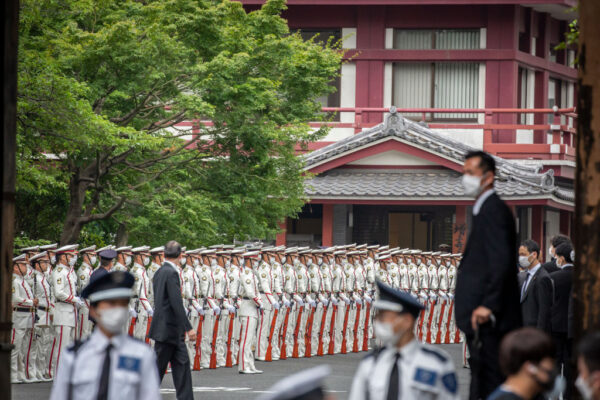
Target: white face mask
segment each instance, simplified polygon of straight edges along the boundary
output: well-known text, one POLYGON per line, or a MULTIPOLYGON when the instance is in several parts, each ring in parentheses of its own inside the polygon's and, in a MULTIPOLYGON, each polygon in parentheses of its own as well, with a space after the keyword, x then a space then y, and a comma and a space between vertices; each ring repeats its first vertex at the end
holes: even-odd
POLYGON ((52 264, 56 264, 56 256, 51 256, 50 260, 52 264))
POLYGON ((150 262, 150 258, 148 257, 143 257, 143 263, 144 265, 148 265, 150 262))
POLYGON ((212 259, 210 263, 211 267, 215 267, 219 264, 218 263, 216 259, 212 259))
POLYGON ((382 341, 383 346, 394 346, 400 339, 403 335, 403 332, 394 332, 393 327, 389 323, 385 323, 380 321, 374 321, 374 328, 375 336, 382 341))
POLYGON ((575 387, 577 388, 584 400, 592 400, 593 396, 593 391, 589 384, 585 381, 581 375, 579 375, 576 380, 575 383, 575 387))
POLYGON ((274 264, 276 261, 275 257, 271 256, 269 259, 271 264, 274 264))
POLYGON ((283 256, 285 257, 282 257, 282 263, 285 264, 287 260, 287 257, 283 256))
POLYGON ((225 262, 225 268, 227 269, 231 266, 231 262, 229 260, 225 262))
POLYGON ((528 268, 531 264, 527 256, 519 256, 519 263, 522 268, 528 268))
POLYGON ((124 332, 129 320, 129 311, 127 307, 113 307, 99 311, 99 318, 98 322, 102 327, 108 331, 113 334, 118 334, 124 332))
POLYGON ((258 260, 252 262, 252 267, 254 268, 258 268, 258 267, 260 263, 260 261, 258 260))
POLYGON ((131 256, 126 256, 125 259, 125 264, 128 265, 130 264, 132 260, 131 256))
POLYGON ((91 265, 95 265, 97 261, 97 257, 96 256, 92 256, 91 255, 90 260, 91 265))
POLYGON ((77 261, 77 258, 73 256, 69 260, 69 264, 71 267, 75 265, 77 261))
POLYGON ((180 265, 183 266, 186 264, 187 260, 184 256, 183 258, 180 258, 180 265))
POLYGON ((477 197, 481 191, 481 181, 482 177, 475 176, 466 174, 462 175, 462 184, 464 191, 465 195, 473 197, 477 197))
POLYGON ((551 245, 548 249, 548 253, 553 259, 555 256, 555 255, 553 251, 552 252, 553 248, 551 245))
POLYGON ((446 266, 449 267, 451 266, 451 262, 450 261, 446 261, 446 266))
POLYGON ((194 259, 193 261, 193 265, 195 266, 199 266, 200 265, 200 261, 198 259, 194 259))

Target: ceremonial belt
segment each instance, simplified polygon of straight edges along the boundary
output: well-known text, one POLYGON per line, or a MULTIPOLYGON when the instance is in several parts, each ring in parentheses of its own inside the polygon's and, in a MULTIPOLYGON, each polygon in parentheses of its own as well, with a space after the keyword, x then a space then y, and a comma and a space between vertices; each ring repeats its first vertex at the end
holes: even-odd
POLYGON ((254 301, 254 298, 251 298, 244 296, 241 298, 244 300, 249 300, 254 301))
POLYGON ((39 306, 37 307, 39 310, 46 311, 47 311, 48 308, 44 306, 39 306))
POLYGON ((30 313, 34 311, 34 307, 15 307, 14 306, 13 311, 20 312, 28 312, 30 313))

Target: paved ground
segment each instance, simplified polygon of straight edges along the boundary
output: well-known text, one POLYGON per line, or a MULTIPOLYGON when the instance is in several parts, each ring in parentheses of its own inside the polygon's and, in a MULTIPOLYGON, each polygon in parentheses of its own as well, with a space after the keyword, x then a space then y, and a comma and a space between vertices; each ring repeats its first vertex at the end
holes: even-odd
MULTIPOLYGON (((363 357, 365 353, 353 353, 353 354, 318 357, 294 360, 284 360, 270 363, 262 362, 256 362, 257 368, 265 372, 260 375, 241 375, 237 373, 237 369, 223 368, 193 372, 193 378, 195 398, 205 400, 231 400, 254 399, 283 377, 307 368, 323 364, 329 364, 334 371, 327 381, 327 388, 339 400, 347 399, 348 393, 357 364, 363 357)), ((39 384, 26 384, 12 385, 13 400, 29 400, 48 399, 51 383, 41 383, 39 384)), ((466 399, 468 390, 469 370, 462 368, 461 353, 462 345, 441 345, 440 347, 450 353, 455 361, 457 368, 461 398, 466 399)), ((174 400, 175 396, 171 376, 167 375, 164 380, 161 391, 165 400, 174 400)))

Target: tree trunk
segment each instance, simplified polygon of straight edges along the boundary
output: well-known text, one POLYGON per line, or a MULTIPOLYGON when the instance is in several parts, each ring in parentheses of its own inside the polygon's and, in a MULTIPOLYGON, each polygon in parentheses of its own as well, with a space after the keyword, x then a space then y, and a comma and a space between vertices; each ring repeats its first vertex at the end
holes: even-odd
POLYGON ((60 245, 74 244, 78 241, 83 224, 81 220, 84 210, 83 212, 86 190, 88 185, 79 179, 79 172, 75 172, 72 177, 69 183, 69 190, 70 194, 69 199, 69 205, 64 222, 60 240, 60 245))
POLYGON ((575 249, 576 259, 573 286, 575 313, 575 344, 588 332, 600 330, 600 25, 597 20, 600 15, 600 3, 596 0, 581 0, 579 4, 580 26, 579 49, 579 82, 577 147, 575 232, 575 249))
POLYGON ((11 399, 10 359, 11 355, 12 302, 11 298, 13 245, 14 239, 15 183, 16 173, 15 161, 16 145, 16 114, 17 80, 18 19, 19 0, 6 0, 3 7, 4 11, 3 24, 3 123, 2 158, 2 179, 1 230, 0 251, 0 388, 2 388, 2 397, 11 399))
POLYGON ((119 223, 119 226, 117 231, 116 240, 116 246, 119 247, 126 246, 128 241, 128 235, 127 228, 125 223, 119 223))

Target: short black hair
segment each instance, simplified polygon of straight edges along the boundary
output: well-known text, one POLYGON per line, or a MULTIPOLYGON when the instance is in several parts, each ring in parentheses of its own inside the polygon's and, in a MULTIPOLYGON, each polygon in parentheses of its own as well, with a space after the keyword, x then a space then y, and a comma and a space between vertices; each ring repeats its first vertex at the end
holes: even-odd
POLYGON ((181 245, 176 241, 172 240, 168 242, 167 242, 165 246, 164 247, 164 254, 166 258, 176 258, 180 256, 182 249, 181 245))
POLYGON ((584 337, 581 341, 578 346, 578 355, 583 358, 583 360, 590 372, 600 371, 600 332, 592 332, 584 337))
POLYGON ((496 164, 494 159, 489 153, 482 151, 469 151, 465 156, 465 160, 467 160, 475 157, 479 157, 480 159, 479 167, 483 170, 484 173, 490 171, 495 175, 496 171, 496 164))
POLYGON ((540 253, 540 248, 539 244, 535 241, 531 239, 527 239, 521 243, 521 246, 525 247, 530 252, 528 253, 536 252, 539 257, 540 253))
POLYGON ((570 245, 571 241, 570 238, 564 235, 560 234, 556 235, 551 238, 551 245, 556 249, 560 244, 565 243, 569 243, 570 245))
POLYGON ((555 358, 555 347, 549 335, 539 329, 531 327, 524 327, 509 333, 504 337, 501 343, 499 353, 499 362, 502 372, 507 376, 514 375, 518 373, 521 368, 526 362, 530 362, 534 364, 540 363, 544 358, 555 358))
POLYGON ((573 249, 572 245, 568 242, 566 242, 559 244, 555 249, 555 257, 561 256, 565 258, 566 263, 572 263, 573 261, 571 257, 571 253, 573 249))
POLYGON ((105 267, 109 265, 113 262, 113 259, 109 258, 104 258, 100 257, 100 265, 101 267, 105 267))

